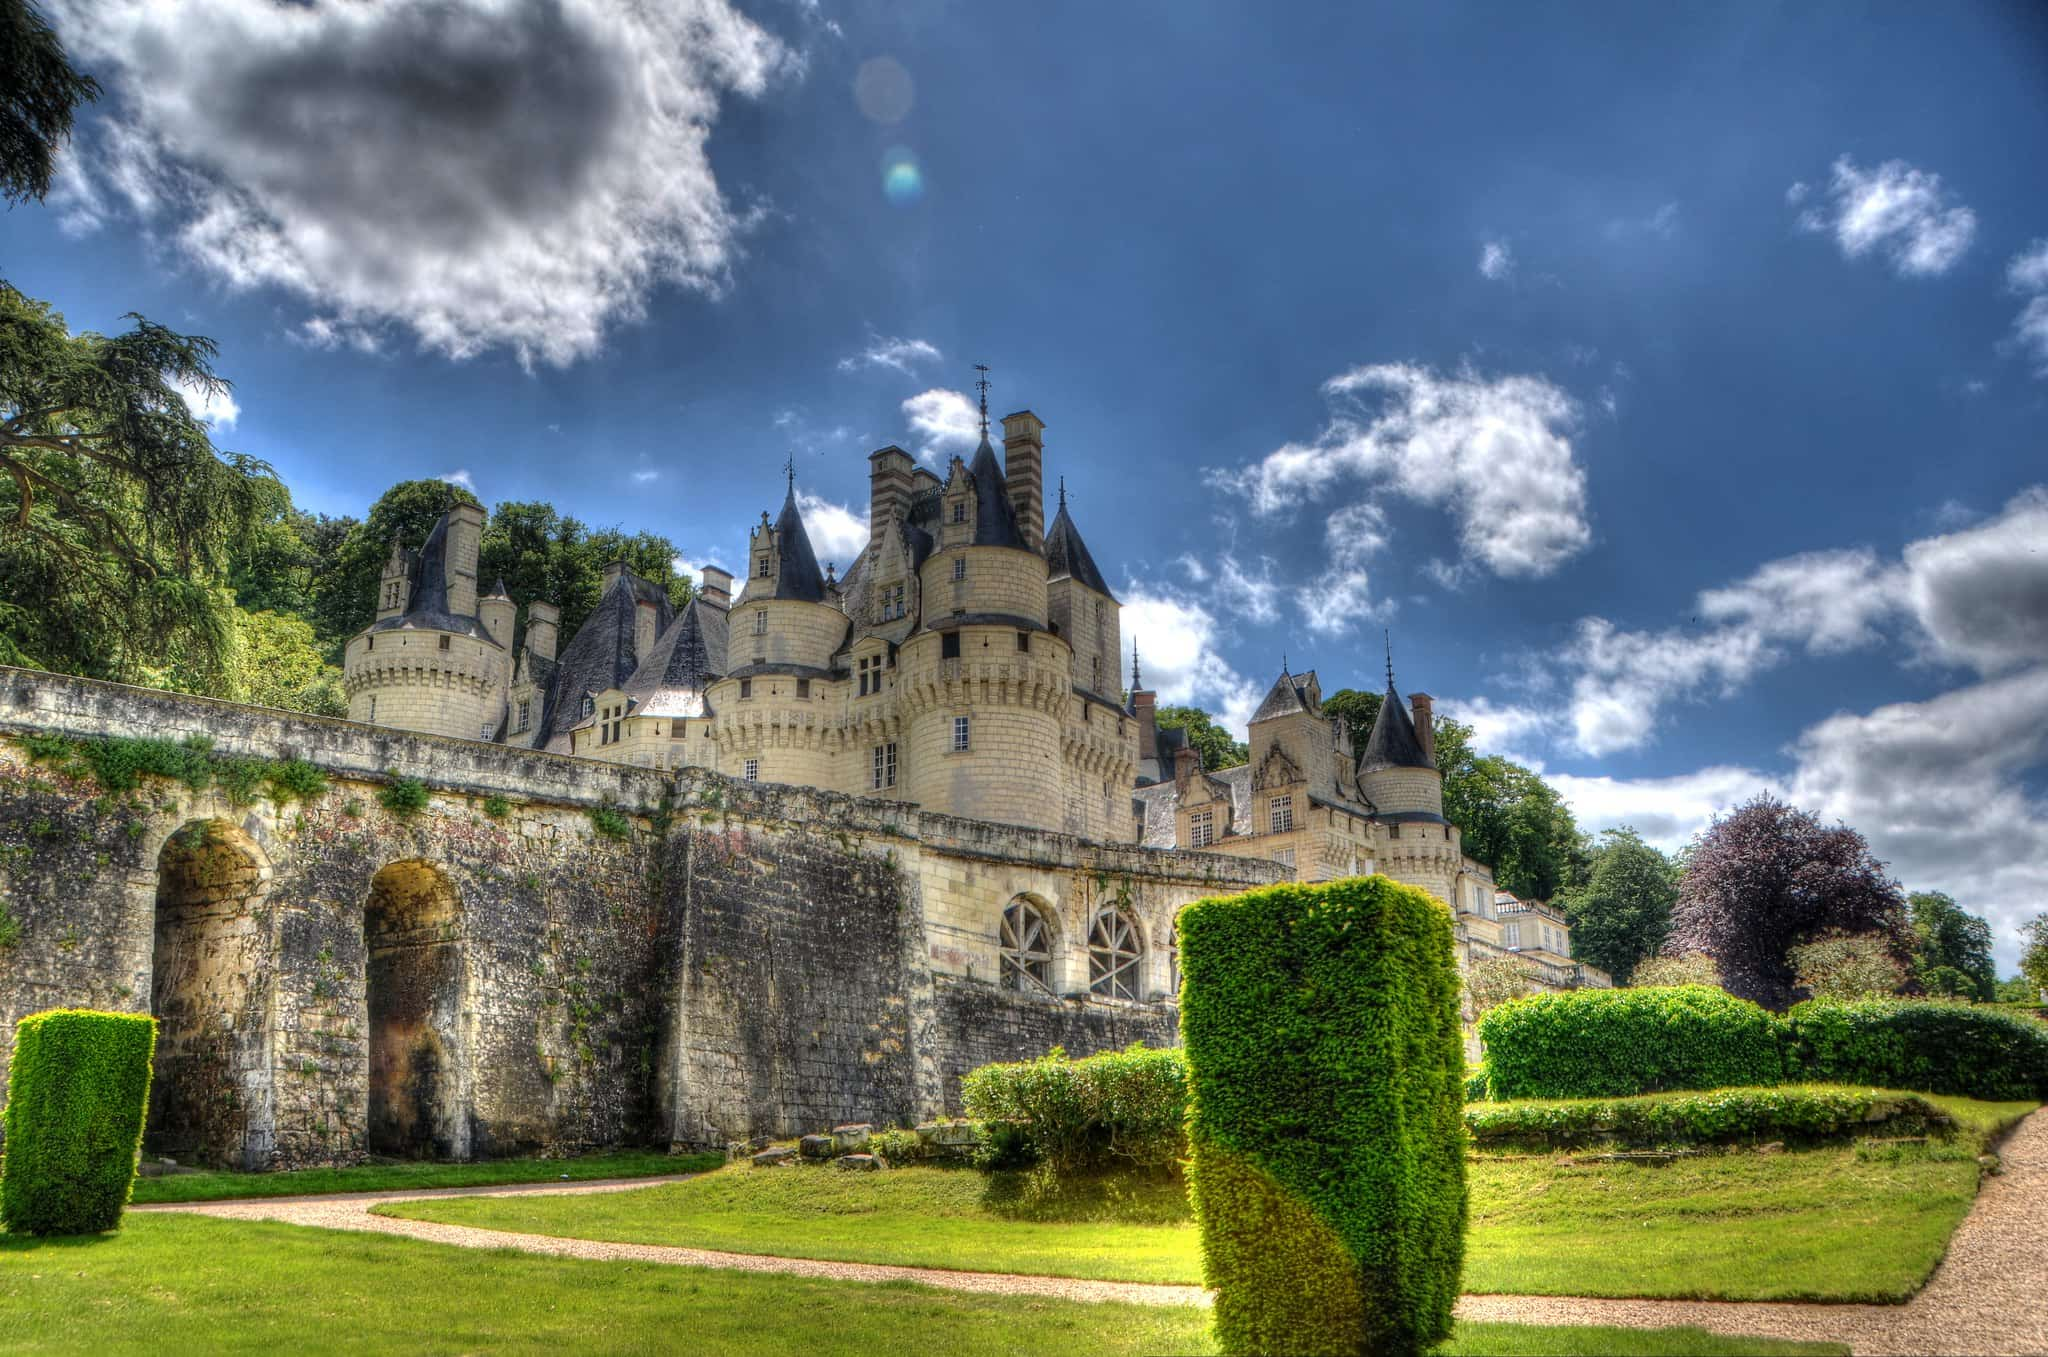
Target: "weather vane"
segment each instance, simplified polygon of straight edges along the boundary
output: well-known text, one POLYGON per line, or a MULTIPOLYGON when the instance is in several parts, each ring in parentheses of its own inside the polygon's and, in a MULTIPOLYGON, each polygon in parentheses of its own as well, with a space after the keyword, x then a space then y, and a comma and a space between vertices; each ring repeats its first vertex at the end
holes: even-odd
POLYGON ((1386 647, 1386 669, 1388 690, 1392 690, 1394 686, 1394 674, 1391 656, 1391 650, 1390 629, 1386 629, 1383 633, 1386 647))
POLYGON ((1134 635, 1132 645, 1132 677, 1131 688, 1133 692, 1139 691, 1142 687, 1138 645, 1134 635))
POLYGON ((785 467, 787 485, 789 493, 793 495, 794 475, 794 460, 792 455, 786 458, 785 467))
POLYGON ((1058 505, 1063 510, 1066 506, 1066 495, 1064 487, 1064 477, 1060 476, 1058 483, 1058 505))
POLYGON ((976 371, 981 374, 976 384, 980 394, 980 418, 981 432, 985 440, 988 433, 988 398, 989 382, 986 376, 990 369, 986 364, 978 363, 974 365, 976 371))

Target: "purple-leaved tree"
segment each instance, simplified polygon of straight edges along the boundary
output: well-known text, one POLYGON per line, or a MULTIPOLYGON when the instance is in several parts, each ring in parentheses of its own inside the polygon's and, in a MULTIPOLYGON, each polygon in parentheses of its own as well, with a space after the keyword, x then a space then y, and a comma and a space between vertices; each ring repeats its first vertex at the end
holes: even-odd
POLYGON ((1774 1010, 1783 1010, 1799 996, 1789 949, 1830 932, 1882 935, 1901 966, 1911 966, 1912 940, 1903 892, 1872 855, 1862 835, 1844 825, 1823 826, 1815 816, 1763 794, 1718 820, 1698 840, 1689 857, 1663 952, 1670 957, 1703 952, 1717 963, 1725 988, 1774 1010))

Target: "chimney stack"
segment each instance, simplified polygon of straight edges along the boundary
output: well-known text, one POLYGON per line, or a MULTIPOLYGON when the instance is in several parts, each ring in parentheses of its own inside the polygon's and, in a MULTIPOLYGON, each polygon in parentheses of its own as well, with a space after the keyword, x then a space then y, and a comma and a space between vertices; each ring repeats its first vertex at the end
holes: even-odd
POLYGON ((527 607, 526 644, 531 653, 541 659, 551 661, 556 658, 557 634, 560 610, 554 605, 536 601, 527 607))
POLYGON ((478 591, 477 577, 480 545, 485 519, 482 509, 473 504, 457 504, 450 509, 446 546, 446 581, 449 612, 456 617, 468 617, 477 615, 478 591))
POLYGON ((715 566, 707 566, 702 569, 701 583, 697 596, 709 605, 722 610, 729 609, 731 601, 731 586, 733 578, 731 573, 715 566))
POLYGON ((1174 761, 1174 779, 1178 796, 1185 796, 1193 777, 1200 767, 1200 754, 1190 745, 1184 744, 1175 750, 1174 761))
POLYGON ((651 653, 656 639, 658 624, 658 611, 654 602, 645 598, 636 600, 634 626, 635 662, 643 662, 651 653))
POLYGON ((1003 417, 1005 460, 1004 473, 1009 493, 1026 544, 1032 551, 1042 551, 1045 527, 1042 436, 1045 426, 1031 411, 1023 410, 1003 417))
POLYGON ((903 514, 911 496, 915 462, 901 447, 891 445, 870 453, 871 489, 869 520, 869 538, 871 543, 878 541, 884 526, 903 514))
POLYGON ((1422 750, 1434 764, 1435 759, 1432 711, 1432 698, 1423 692, 1411 693, 1413 721, 1422 750))

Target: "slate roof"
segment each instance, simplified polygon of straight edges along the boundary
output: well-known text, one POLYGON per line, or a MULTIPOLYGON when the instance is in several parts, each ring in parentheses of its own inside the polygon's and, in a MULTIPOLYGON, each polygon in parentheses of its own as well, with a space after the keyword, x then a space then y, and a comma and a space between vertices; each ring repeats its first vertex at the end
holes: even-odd
POLYGON ((1360 773, 1396 767, 1435 769, 1436 765, 1423 748, 1409 712, 1390 679, 1359 765, 1360 773))
POLYGON ((658 637, 653 648, 624 687, 636 714, 690 718, 708 714, 703 692, 727 671, 728 617, 726 611, 700 599, 693 599, 658 637))
POLYGON ((795 500, 792 483, 776 525, 777 539, 781 560, 775 598, 820 603, 825 601, 824 579, 795 500))
POLYGON ((985 433, 968 468, 976 487, 977 515, 973 545, 1027 549, 1007 489, 1007 483, 990 442, 985 433))
POLYGON ((445 512, 437 521, 421 550, 416 553, 409 552, 409 586, 407 606, 402 615, 374 622, 368 630, 380 632, 403 629, 427 629, 453 632, 490 640, 477 617, 452 614, 449 609, 447 586, 447 536, 451 517, 445 512))
POLYGON ((1069 576, 1082 585, 1116 601, 1089 552, 1062 499, 1055 518, 1046 535, 1045 548, 1049 580, 1069 576))
POLYGON ((1310 684, 1314 676, 1313 670, 1301 676, 1292 675, 1284 668, 1250 720, 1256 722, 1299 713, 1314 713, 1315 709, 1309 697, 1310 684))
POLYGON ((639 667, 634 638, 638 603, 644 600, 656 606, 656 637, 669 629, 675 613, 663 589, 627 569, 619 574, 565 648, 559 653, 536 736, 535 747, 566 753, 569 732, 581 719, 581 696, 624 687, 639 667))

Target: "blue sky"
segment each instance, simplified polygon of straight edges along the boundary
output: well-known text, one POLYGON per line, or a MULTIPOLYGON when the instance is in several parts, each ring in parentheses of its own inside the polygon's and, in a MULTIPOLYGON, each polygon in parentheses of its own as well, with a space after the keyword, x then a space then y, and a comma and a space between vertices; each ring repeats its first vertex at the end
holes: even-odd
POLYGON ((1558 781, 1590 824, 1635 823, 1674 846, 1732 801, 1766 786, 1863 830, 1911 888, 1943 888, 1993 917, 2009 965, 2013 925, 2048 906, 2048 178, 2048 51, 2048 20, 2025 6, 1429 6, 1270 8, 678 3, 653 16, 571 0, 279 7, 256 0, 62 0, 58 28, 107 87, 49 204, 0 217, 6 276, 83 326, 110 327, 128 310, 218 338, 235 393, 218 441, 273 461, 306 508, 356 514, 397 478, 462 474, 484 499, 545 498, 591 522, 667 533, 693 562, 733 559, 793 453, 823 558, 857 550, 867 452, 891 441, 938 460, 963 447, 973 362, 990 363, 997 413, 1028 406, 1047 422, 1047 455, 1165 695, 1242 717, 1286 656, 1337 686, 1378 681, 1381 629, 1392 629, 1400 677, 1558 781))

